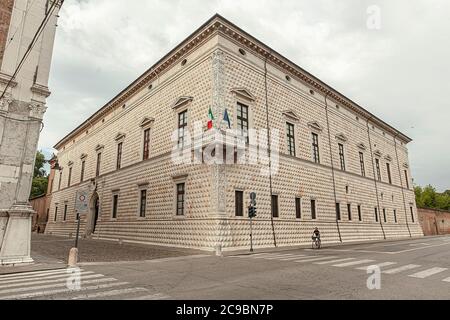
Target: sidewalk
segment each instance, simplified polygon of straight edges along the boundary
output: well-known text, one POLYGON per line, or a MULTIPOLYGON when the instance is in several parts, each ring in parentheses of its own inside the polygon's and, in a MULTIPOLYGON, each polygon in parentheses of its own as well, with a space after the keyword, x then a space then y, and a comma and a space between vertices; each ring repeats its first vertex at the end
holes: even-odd
MULTIPOLYGON (((112 241, 85 239, 80 239, 78 244, 79 254, 79 263, 86 263, 116 262, 121 261, 139 261, 178 257, 205 254, 205 252, 196 250, 149 245, 145 245, 124 243, 120 244, 116 241, 112 241)), ((68 259, 69 251, 74 245, 74 238, 67 238, 33 233, 31 241, 31 257, 34 259, 34 263, 21 266, 0 266, 0 275, 4 274, 53 269, 66 268, 68 259)))

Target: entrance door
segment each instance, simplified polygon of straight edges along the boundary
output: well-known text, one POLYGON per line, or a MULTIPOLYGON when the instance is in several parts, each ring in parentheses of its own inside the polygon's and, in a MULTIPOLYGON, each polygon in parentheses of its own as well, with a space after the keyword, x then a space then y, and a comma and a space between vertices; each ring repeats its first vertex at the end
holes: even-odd
POLYGON ((99 212, 99 201, 98 196, 95 200, 94 209, 94 214, 93 229, 92 233, 95 233, 95 231, 97 223, 99 212))

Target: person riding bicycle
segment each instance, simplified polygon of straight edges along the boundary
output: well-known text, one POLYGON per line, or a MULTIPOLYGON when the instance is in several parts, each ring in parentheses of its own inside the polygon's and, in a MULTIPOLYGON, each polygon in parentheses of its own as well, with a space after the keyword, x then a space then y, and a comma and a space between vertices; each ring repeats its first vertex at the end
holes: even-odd
POLYGON ((312 238, 314 241, 319 240, 320 242, 320 232, 317 227, 316 227, 314 231, 313 230, 313 234, 312 238))

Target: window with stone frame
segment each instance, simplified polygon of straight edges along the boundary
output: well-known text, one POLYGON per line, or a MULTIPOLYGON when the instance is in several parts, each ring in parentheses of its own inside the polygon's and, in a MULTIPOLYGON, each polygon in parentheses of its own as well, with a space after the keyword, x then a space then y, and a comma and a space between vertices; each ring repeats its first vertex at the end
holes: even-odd
POLYGON ((67 187, 70 187, 71 186, 72 170, 74 168, 70 167, 69 168, 68 178, 67 187))
POLYGON ((277 218, 279 217, 279 210, 278 199, 278 195, 272 195, 271 198, 271 207, 272 217, 277 218))
POLYGON ((185 110, 179 113, 178 114, 178 146, 179 148, 183 148, 185 144, 188 122, 188 112, 189 111, 185 110))
POLYGON ((117 194, 113 194, 112 212, 112 218, 115 219, 117 218, 118 209, 118 205, 119 195, 117 194))
POLYGON ((84 180, 85 170, 86 160, 83 159, 81 162, 81 169, 80 178, 80 182, 83 182, 84 180))
POLYGON ((390 163, 387 162, 386 164, 386 168, 388 177, 388 180, 389 184, 392 184, 392 180, 390 167, 390 163))
POLYGON ((244 213, 244 202, 243 198, 244 192, 242 191, 236 190, 235 193, 235 216, 239 217, 243 217, 244 213))
POLYGON ((121 169, 122 158, 123 146, 123 142, 119 142, 117 145, 117 153, 116 164, 116 168, 117 170, 121 169))
POLYGON ((301 199, 302 201, 301 197, 296 197, 295 200, 296 213, 296 217, 297 219, 301 219, 302 217, 302 212, 301 199))
POLYGON ((340 164, 341 170, 345 171, 346 170, 345 163, 344 146, 344 145, 340 143, 338 144, 339 150, 339 154, 340 164))
POLYGON ((312 220, 315 220, 317 218, 317 214, 316 201, 315 199, 311 199, 311 216, 312 220))
POLYGON ((249 140, 248 134, 249 126, 249 107, 243 103, 237 102, 237 128, 239 132, 239 134, 243 137, 245 137, 247 144, 249 140))
POLYGON ((185 214, 185 182, 176 184, 176 215, 179 216, 184 216, 185 214))
POLYGON ((148 128, 144 130, 143 137, 143 160, 145 160, 149 159, 150 149, 150 128, 148 128))
POLYGON ((382 181, 380 166, 380 161, 377 157, 375 160, 376 165, 377 177, 378 181, 382 181))
POLYGON ((312 149, 313 161, 316 163, 320 163, 320 158, 319 141, 319 137, 317 133, 312 133, 312 149))
POLYGON ((363 152, 359 152, 360 167, 361 171, 361 175, 364 177, 366 176, 365 167, 364 158, 364 154, 363 152))
POLYGON ((140 192, 139 212, 139 216, 142 218, 144 218, 146 217, 147 205, 147 189, 141 189, 140 192))
POLYGON ((287 144, 287 150, 289 155, 294 156, 296 155, 295 142, 295 129, 294 125, 286 121, 287 144))
POLYGON ((97 153, 96 171, 96 177, 100 176, 101 165, 102 153, 100 152, 97 153))

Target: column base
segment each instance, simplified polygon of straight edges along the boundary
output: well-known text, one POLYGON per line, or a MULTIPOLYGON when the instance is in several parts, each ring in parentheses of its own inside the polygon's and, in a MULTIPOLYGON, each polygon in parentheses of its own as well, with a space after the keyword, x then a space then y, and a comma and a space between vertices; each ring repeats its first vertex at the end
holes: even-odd
POLYGON ((31 229, 32 217, 34 213, 33 209, 27 204, 17 204, 9 209, 0 211, 0 226, 2 230, 0 230, 0 265, 17 265, 28 264, 34 262, 30 255, 31 243, 31 229))

